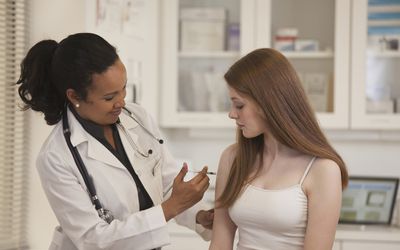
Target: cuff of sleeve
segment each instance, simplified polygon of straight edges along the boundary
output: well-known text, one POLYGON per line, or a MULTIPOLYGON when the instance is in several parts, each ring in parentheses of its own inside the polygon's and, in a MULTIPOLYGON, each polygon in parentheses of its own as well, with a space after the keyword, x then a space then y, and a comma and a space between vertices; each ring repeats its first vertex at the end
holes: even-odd
POLYGON ((150 228, 160 228, 166 226, 167 226, 167 224, 162 207, 160 206, 162 205, 158 205, 144 211, 145 213, 145 215, 149 224, 150 228))
POLYGON ((171 241, 168 229, 168 225, 165 219, 165 218, 161 205, 160 205, 152 207, 152 208, 145 210, 148 223, 151 225, 149 226, 156 229, 152 231, 151 230, 151 234, 152 242, 157 242, 158 244, 157 245, 161 244, 163 246, 170 245, 171 241))
POLYGON ((211 240, 212 233, 212 230, 211 230, 204 228, 201 224, 197 224, 197 222, 195 226, 195 231, 204 239, 202 240, 209 241, 211 240))

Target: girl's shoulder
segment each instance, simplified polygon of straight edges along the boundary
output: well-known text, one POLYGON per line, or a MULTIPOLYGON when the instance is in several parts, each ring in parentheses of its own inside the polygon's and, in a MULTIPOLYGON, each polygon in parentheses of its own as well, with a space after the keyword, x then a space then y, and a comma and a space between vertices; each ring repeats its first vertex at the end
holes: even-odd
POLYGON ((227 161, 232 163, 236 155, 238 147, 236 143, 234 144, 232 144, 225 148, 221 155, 221 160, 227 161))
POLYGON ((305 180, 305 185, 309 191, 318 190, 322 187, 330 186, 331 187, 341 186, 341 172, 340 168, 336 162, 332 160, 328 159, 321 158, 317 158, 314 162, 305 180))
POLYGON ((227 176, 229 173, 233 162, 236 156, 237 148, 237 144, 232 144, 225 148, 221 155, 218 169, 218 173, 223 176, 227 176))

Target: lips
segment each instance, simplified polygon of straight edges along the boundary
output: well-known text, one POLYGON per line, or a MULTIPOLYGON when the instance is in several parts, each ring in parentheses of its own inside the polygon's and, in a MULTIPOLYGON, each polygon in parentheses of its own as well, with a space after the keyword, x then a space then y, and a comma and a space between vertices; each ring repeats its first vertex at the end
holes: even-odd
POLYGON ((115 116, 119 116, 121 114, 122 110, 123 109, 118 109, 116 110, 111 112, 111 114, 115 116))

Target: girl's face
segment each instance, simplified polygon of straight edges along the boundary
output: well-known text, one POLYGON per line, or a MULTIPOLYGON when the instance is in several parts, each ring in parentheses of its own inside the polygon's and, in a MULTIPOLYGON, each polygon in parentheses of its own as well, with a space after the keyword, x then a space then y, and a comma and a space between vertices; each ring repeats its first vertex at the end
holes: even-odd
POLYGON ((119 59, 104 72, 100 74, 94 74, 92 77, 92 84, 89 88, 86 100, 78 101, 80 106, 75 108, 80 116, 85 119, 100 125, 109 125, 114 123, 117 121, 122 109, 125 105, 126 87, 127 79, 125 66, 119 59))
POLYGON ((267 131, 265 120, 260 108, 253 100, 245 96, 241 95, 234 89, 228 86, 229 94, 232 103, 231 108, 229 114, 229 118, 236 120, 236 124, 242 131, 243 136, 247 138, 252 138, 264 133, 267 131))

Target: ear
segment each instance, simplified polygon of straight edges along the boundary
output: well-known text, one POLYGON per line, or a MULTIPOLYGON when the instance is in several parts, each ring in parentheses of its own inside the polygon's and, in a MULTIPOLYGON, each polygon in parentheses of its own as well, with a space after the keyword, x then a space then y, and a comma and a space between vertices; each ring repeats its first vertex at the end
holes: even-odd
POLYGON ((70 103, 72 103, 74 105, 80 102, 80 99, 78 95, 75 90, 71 88, 66 90, 66 96, 70 103))

